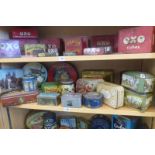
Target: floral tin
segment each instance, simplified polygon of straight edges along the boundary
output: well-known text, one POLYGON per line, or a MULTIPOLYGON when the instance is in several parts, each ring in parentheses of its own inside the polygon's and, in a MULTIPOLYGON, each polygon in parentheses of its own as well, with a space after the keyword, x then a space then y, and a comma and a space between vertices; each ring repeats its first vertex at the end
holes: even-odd
POLYGON ((124 101, 125 105, 130 106, 128 107, 132 107, 138 109, 142 112, 146 111, 150 106, 152 104, 153 96, 151 93, 144 94, 140 94, 130 90, 126 89, 125 88, 125 92, 124 101))
POLYGON ((54 93, 52 92, 60 93, 61 92, 61 88, 59 83, 57 82, 44 82, 41 86, 42 91, 45 93, 54 93))
POLYGON ((125 29, 123 29, 119 31, 118 48, 118 52, 121 53, 145 53, 152 52, 154 48, 154 27, 152 26, 143 26, 141 27, 137 27, 125 29))
POLYGON ((78 93, 67 93, 61 96, 61 102, 63 107, 69 107, 80 108, 82 104, 82 94, 78 93))
POLYGON ((122 76, 122 86, 123 86, 139 93, 149 93, 153 92, 154 88, 155 78, 153 75, 147 73, 135 71, 127 71, 129 72, 124 72, 122 76))
POLYGON ((116 108, 122 107, 124 104, 124 88, 122 86, 115 84, 107 82, 101 82, 103 83, 99 83, 97 86, 97 92, 100 92, 103 96, 103 102, 111 107, 116 108))
POLYGON ((20 49, 19 42, 18 40, 0 40, 0 58, 12 58, 21 57, 21 53, 20 49))
POLYGON ((76 83, 76 92, 78 92, 84 94, 84 93, 96 91, 97 85, 97 84, 102 82, 105 80, 101 79, 86 79, 80 78, 82 79, 78 79, 76 83))
POLYGON ((59 93, 53 93, 55 92, 51 93, 41 93, 37 96, 37 100, 38 104, 43 105, 58 105, 60 102, 60 97, 59 99, 60 95, 59 93))

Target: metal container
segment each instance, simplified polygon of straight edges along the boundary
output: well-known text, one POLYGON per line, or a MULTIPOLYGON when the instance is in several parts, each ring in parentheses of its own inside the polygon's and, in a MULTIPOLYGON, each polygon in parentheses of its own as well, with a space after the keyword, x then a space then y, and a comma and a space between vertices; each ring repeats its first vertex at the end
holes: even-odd
POLYGON ((68 93, 61 96, 61 102, 63 107, 69 107, 80 108, 82 104, 82 94, 78 93, 68 93))
POLYGON ((42 91, 45 93, 54 93, 52 92, 60 93, 61 91, 60 84, 57 82, 46 82, 42 84, 41 87, 42 91))
POLYGON ((88 107, 91 108, 97 108, 102 106, 103 100, 102 102, 103 98, 103 97, 101 93, 93 92, 89 92, 83 95, 83 104, 88 107))
POLYGON ((61 88, 61 93, 62 95, 66 93, 74 93, 75 92, 75 88, 73 80, 69 80, 71 81, 62 81, 60 82, 61 88))
POLYGON ((154 88, 155 78, 153 75, 147 73, 135 71, 127 71, 129 72, 124 72, 122 76, 122 84, 123 86, 139 93, 149 93, 153 92, 154 88))
POLYGON ((24 91, 29 92, 38 90, 37 89, 37 78, 33 76, 26 76, 24 77, 23 78, 23 85, 24 91))
POLYGON ((140 94, 130 90, 126 89, 125 90, 125 95, 124 99, 125 105, 130 106, 128 107, 132 107, 138 109, 142 112, 146 111, 152 103, 153 97, 153 95, 151 93, 147 94, 140 94))
POLYGON ((60 102, 60 97, 59 99, 60 95, 59 93, 41 93, 37 96, 37 100, 38 104, 43 105, 58 105, 60 102))
POLYGON ((97 92, 100 92, 103 96, 103 102, 111 107, 116 108, 122 107, 124 104, 124 88, 122 86, 115 84, 107 82, 104 82, 97 85, 97 92))

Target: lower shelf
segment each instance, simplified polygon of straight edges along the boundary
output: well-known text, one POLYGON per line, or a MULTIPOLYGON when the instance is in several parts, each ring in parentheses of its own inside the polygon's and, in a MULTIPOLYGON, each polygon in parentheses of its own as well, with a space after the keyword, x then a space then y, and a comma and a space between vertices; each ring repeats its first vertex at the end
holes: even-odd
POLYGON ((155 117, 155 107, 151 107, 145 112, 143 112, 143 113, 136 109, 129 108, 127 107, 123 107, 118 109, 114 109, 106 105, 103 105, 102 107, 95 109, 88 108, 83 106, 84 107, 78 108, 67 108, 63 107, 60 105, 56 106, 48 105, 39 105, 36 103, 28 103, 30 104, 25 104, 13 107, 14 108, 28 109, 39 110, 57 111, 62 112, 69 112, 78 113, 95 114, 101 114, 114 115, 112 114, 121 115, 135 116, 148 117, 155 117))

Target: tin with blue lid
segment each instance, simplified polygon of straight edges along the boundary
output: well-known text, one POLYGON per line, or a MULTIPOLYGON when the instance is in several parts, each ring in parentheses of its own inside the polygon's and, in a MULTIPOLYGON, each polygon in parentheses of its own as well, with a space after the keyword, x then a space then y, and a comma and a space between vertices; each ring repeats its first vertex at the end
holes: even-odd
POLYGON ((83 104, 88 107, 91 108, 97 108, 102 106, 102 99, 103 97, 101 93, 93 92, 89 92, 83 95, 84 96, 83 99, 83 104))
POLYGON ((23 87, 25 92, 30 92, 38 90, 37 89, 37 78, 33 76, 26 76, 24 77, 23 78, 23 87))

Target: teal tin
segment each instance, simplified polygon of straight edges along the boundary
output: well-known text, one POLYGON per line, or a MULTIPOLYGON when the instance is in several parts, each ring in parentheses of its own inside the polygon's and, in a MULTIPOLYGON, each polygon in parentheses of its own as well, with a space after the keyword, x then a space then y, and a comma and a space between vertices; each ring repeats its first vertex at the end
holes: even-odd
POLYGON ((24 77, 23 78, 23 87, 25 92, 30 92, 38 90, 37 89, 37 78, 33 76, 26 76, 24 77))

